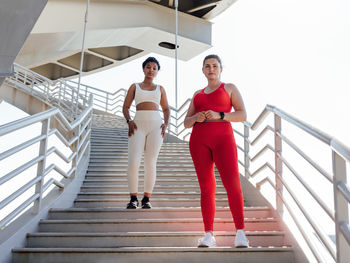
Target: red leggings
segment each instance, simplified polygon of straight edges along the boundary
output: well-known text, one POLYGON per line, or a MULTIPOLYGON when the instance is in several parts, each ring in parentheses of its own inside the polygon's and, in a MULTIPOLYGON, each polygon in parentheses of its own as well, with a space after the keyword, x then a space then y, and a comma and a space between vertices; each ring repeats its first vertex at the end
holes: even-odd
POLYGON ((215 202, 216 182, 214 172, 214 162, 219 172, 222 181, 227 193, 229 205, 234 221, 236 229, 244 229, 243 202, 243 197, 240 183, 240 179, 238 165, 237 149, 231 124, 227 122, 205 122, 203 123, 196 123, 193 128, 189 144, 191 154, 197 175, 201 191, 201 208, 205 231, 213 231, 213 227, 215 210, 215 202))

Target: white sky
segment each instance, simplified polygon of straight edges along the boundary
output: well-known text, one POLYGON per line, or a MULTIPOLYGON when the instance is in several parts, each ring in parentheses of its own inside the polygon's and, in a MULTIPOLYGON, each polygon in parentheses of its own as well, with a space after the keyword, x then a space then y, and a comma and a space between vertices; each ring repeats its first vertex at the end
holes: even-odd
MULTIPOLYGON (((267 104, 271 104, 302 120, 350 145, 349 103, 350 93, 350 0, 242 0, 237 2, 214 20, 213 33, 213 48, 187 62, 179 61, 178 93, 180 105, 197 90, 203 88, 206 83, 201 71, 201 63, 205 55, 215 53, 221 56, 224 66, 222 81, 235 83, 242 95, 248 112, 248 120, 252 123, 267 104)), ((132 82, 142 81, 143 75, 141 68, 143 57, 125 65, 83 78, 82 83, 111 91, 121 88, 128 88, 132 82)), ((165 87, 171 104, 175 106, 174 85, 174 59, 151 53, 158 58, 162 68, 155 81, 165 87)))

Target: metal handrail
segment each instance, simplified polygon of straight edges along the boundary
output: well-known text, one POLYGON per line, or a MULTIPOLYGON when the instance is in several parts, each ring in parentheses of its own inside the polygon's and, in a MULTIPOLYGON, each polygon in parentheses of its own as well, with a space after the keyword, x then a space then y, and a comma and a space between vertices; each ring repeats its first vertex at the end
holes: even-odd
POLYGON ((74 105, 85 108, 89 98, 89 94, 78 94, 76 88, 69 84, 64 81, 60 80, 53 81, 30 70, 18 64, 14 63, 14 75, 7 78, 5 81, 13 85, 17 88, 19 88, 27 92, 48 104, 54 107, 59 107, 67 119, 71 120, 77 118, 77 115, 73 110, 74 105), (65 104, 68 108, 61 107, 61 104, 65 104), (67 100, 70 103, 66 103, 67 100))
MULTIPOLYGON (((42 198, 44 192, 48 190, 51 184, 63 189, 71 181, 60 182, 53 178, 49 178, 45 184, 43 183, 44 179, 51 171, 55 171, 64 178, 73 178, 84 157, 89 155, 93 103, 93 99, 92 95, 88 94, 88 99, 83 96, 78 96, 74 97, 75 90, 61 81, 54 82, 43 77, 38 74, 18 65, 15 65, 16 72, 14 76, 9 77, 5 80, 16 87, 20 88, 46 102, 53 101, 53 98, 60 98, 56 104, 67 108, 52 108, 46 111, 5 124, 0 126, 0 136, 4 136, 34 124, 42 123, 42 132, 41 134, 5 151, 0 153, 0 160, 4 160, 9 157, 37 143, 41 144, 39 155, 9 172, 0 178, 0 185, 3 184, 27 170, 34 165, 38 165, 37 176, 8 196, 4 200, 0 202, 0 208, 7 206, 35 185, 35 194, 30 197, 6 216, 0 222, 0 229, 7 225, 19 214, 30 205, 34 203, 33 212, 38 213, 41 209, 42 198), (51 135, 55 135, 68 147, 73 151, 67 158, 56 146, 47 149, 48 140, 51 135), (51 154, 55 154, 67 163, 71 164, 71 168, 67 172, 55 164, 45 167, 46 160, 51 154), (82 101, 79 115, 74 115, 72 104, 78 103, 78 99, 82 101), (60 128, 50 128, 50 120, 55 120, 60 128), (32 80, 44 86, 34 88, 32 80), (75 116, 74 120, 68 121, 69 116, 75 116), (71 105, 64 102, 68 97, 71 105), (59 86, 53 86, 59 84, 59 86)), ((86 169, 87 163, 86 161, 83 167, 78 169, 86 169)))
MULTIPOLYGON (((295 170, 291 164, 286 161, 281 152, 276 152, 275 148, 269 145, 264 146, 251 160, 248 156, 244 157, 253 162, 267 150, 269 149, 275 152, 275 163, 279 162, 287 167, 319 205, 322 209, 334 222, 336 226, 336 236, 337 242, 335 251, 330 240, 317 225, 312 218, 307 210, 303 208, 288 184, 282 177, 282 170, 277 171, 277 169, 266 163, 259 168, 253 173, 249 173, 249 166, 244 168, 248 171, 249 178, 253 178, 267 167, 275 173, 276 183, 287 189, 294 201, 302 212, 304 216, 318 235, 323 245, 334 259, 338 262, 343 262, 344 258, 349 258, 348 251, 343 248, 350 245, 350 230, 348 214, 348 205, 350 202, 350 189, 346 181, 346 175, 345 162, 350 162, 350 149, 346 146, 325 133, 271 105, 267 105, 252 125, 248 123, 243 125, 249 129, 257 130, 263 123, 267 116, 271 113, 275 115, 275 125, 279 118, 290 123, 329 146, 334 153, 333 164, 334 174, 332 176, 306 154, 290 140, 279 131, 268 125, 253 139, 250 145, 254 145, 263 138, 267 131, 272 131, 275 136, 275 143, 285 142, 296 152, 331 183, 334 185, 335 204, 335 211, 329 208, 305 181, 295 170), (343 235, 347 243, 345 246, 340 236, 343 235), (340 214, 339 210, 343 211, 340 214)), ((267 176, 255 185, 259 189, 264 183, 269 182, 274 188, 276 192, 276 200, 281 200, 288 210, 308 245, 316 258, 320 262, 326 262, 317 253, 317 251, 311 240, 304 234, 302 225, 289 206, 281 191, 272 182, 270 178, 267 176)), ((276 209, 282 214, 283 210, 276 209)))

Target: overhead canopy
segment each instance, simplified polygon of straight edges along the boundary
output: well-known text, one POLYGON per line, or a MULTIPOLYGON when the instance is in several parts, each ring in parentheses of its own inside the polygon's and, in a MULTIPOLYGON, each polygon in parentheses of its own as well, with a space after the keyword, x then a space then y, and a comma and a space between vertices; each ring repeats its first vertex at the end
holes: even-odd
MULTIPOLYGON (((174 1, 116 0, 91 0, 86 37, 83 70, 83 74, 89 74, 120 65, 152 52, 167 56, 174 57, 174 36, 175 32, 174 1)), ((17 62, 51 79, 57 79, 61 77, 76 77, 79 73, 82 35, 86 1, 82 0, 49 0, 46 6, 17 58, 17 62)), ((188 60, 198 55, 211 47, 212 24, 209 19, 220 13, 235 1, 233 0, 227 1, 223 0, 217 1, 179 0, 179 7, 178 58, 182 60, 188 60)))

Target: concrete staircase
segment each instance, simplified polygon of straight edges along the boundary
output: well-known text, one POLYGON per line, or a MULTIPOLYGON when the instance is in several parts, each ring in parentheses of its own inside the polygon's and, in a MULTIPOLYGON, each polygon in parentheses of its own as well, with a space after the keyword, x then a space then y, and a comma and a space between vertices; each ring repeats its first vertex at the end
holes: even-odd
MULTIPOLYGON (((52 209, 47 219, 40 221, 37 233, 28 233, 26 248, 13 248, 13 262, 57 263, 68 262, 80 263, 141 262, 249 262, 269 263, 280 262, 294 262, 294 253, 281 222, 272 209, 250 200, 245 200, 245 215, 246 231, 251 247, 246 249, 237 249, 233 247, 235 234, 234 227, 227 202, 226 194, 218 174, 217 179, 215 234, 218 244, 218 248, 197 248, 197 241, 203 234, 203 226, 200 209, 200 197, 199 188, 187 143, 164 143, 158 160, 157 181, 151 200, 153 206, 152 210, 126 210, 125 206, 129 200, 126 171, 127 167, 127 130, 118 128, 93 128, 90 161, 88 172, 72 208, 68 209, 52 209)), ((142 198, 143 184, 143 167, 141 164, 139 193, 142 198)), ((242 185, 244 191, 246 187, 242 185)))

